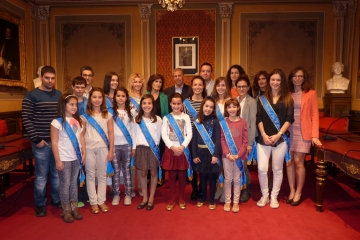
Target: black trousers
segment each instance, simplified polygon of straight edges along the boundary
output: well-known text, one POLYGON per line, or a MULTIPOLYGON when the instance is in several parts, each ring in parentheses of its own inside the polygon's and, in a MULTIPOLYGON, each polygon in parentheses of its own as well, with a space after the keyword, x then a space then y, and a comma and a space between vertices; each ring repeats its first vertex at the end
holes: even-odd
POLYGON ((215 197, 216 185, 218 177, 218 173, 201 173, 200 178, 200 187, 202 194, 201 202, 205 202, 207 198, 207 182, 209 182, 210 188, 209 202, 210 204, 214 204, 215 200, 214 199, 215 197))

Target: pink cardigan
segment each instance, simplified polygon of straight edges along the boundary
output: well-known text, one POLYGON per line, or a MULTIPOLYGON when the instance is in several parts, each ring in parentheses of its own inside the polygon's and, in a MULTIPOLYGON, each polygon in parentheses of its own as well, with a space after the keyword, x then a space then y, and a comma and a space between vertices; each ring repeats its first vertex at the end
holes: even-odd
POLYGON ((309 90, 307 93, 303 92, 302 95, 301 103, 300 122, 302 132, 302 136, 304 140, 311 140, 312 136, 318 138, 319 136, 319 114, 317 98, 316 92, 313 90, 309 90))

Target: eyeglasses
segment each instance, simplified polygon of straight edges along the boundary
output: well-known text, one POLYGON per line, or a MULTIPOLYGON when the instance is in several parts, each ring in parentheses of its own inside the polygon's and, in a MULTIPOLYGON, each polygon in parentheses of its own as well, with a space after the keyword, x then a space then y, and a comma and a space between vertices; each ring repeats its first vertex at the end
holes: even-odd
POLYGON ((303 75, 294 75, 293 78, 303 78, 305 76, 303 75))
POLYGON ((83 74, 82 77, 92 77, 94 75, 90 74, 83 74))
POLYGON ((237 86, 238 89, 247 89, 249 87, 247 86, 243 85, 245 86, 237 86))

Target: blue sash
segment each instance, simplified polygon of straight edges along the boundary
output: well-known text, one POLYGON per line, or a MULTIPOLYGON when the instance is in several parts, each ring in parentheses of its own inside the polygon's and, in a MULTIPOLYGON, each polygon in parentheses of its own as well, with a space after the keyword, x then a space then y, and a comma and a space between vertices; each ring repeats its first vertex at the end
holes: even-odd
POLYGON ((108 108, 112 108, 113 107, 112 103, 108 97, 105 97, 106 103, 106 107, 108 108))
MULTIPOLYGON (((98 124, 94 118, 86 113, 83 114, 83 115, 87 120, 90 125, 96 130, 103 140, 109 149, 109 142, 107 137, 104 131, 100 125, 98 124)), ((110 177, 114 175, 114 170, 111 163, 112 162, 108 162, 107 169, 107 176, 110 177)))
POLYGON ((141 104, 137 103, 137 101, 132 97, 130 97, 130 99, 131 103, 135 106, 138 111, 139 111, 140 105, 141 104))
POLYGON ((183 102, 183 103, 193 118, 195 123, 196 118, 197 120, 198 114, 197 112, 191 104, 189 100, 187 99, 186 98, 183 102))
POLYGON ((80 187, 84 186, 85 182, 85 176, 83 171, 82 162, 82 157, 80 149, 79 143, 76 136, 69 123, 66 121, 63 122, 63 119, 60 117, 56 118, 56 119, 64 128, 71 142, 77 156, 78 162, 79 160, 80 170, 79 178, 80 182, 80 187))
MULTIPOLYGON (((262 105, 273 123, 277 129, 279 131, 280 131, 281 125, 280 126, 280 121, 273 109, 264 95, 261 95, 259 98, 262 105)), ((282 137, 285 141, 287 145, 287 149, 285 154, 285 158, 286 164, 287 166, 291 164, 291 160, 290 149, 290 140, 287 136, 286 134, 282 134, 282 137)))
MULTIPOLYGON (((198 123, 195 119, 194 124, 201 136, 204 142, 207 146, 211 154, 213 155, 215 151, 215 146, 210 136, 202 123, 198 123)), ((219 187, 221 188, 223 187, 224 179, 224 178, 221 171, 219 171, 219 187)), ((221 159, 218 159, 218 163, 219 167, 221 165, 220 160, 221 159)))
POLYGON ((255 166, 257 163, 257 149, 256 151, 257 142, 254 140, 252 148, 252 150, 249 154, 248 156, 248 160, 247 164, 250 165, 251 165, 251 161, 253 160, 255 166))
MULTIPOLYGON (((216 113, 220 123, 220 125, 223 130, 224 135, 228 146, 231 153, 231 155, 235 155, 239 154, 232 136, 228 125, 219 108, 217 104, 216 105, 216 113)), ((242 189, 246 187, 246 177, 244 171, 243 162, 242 164, 242 159, 238 158, 236 161, 236 163, 241 173, 240 184, 240 188, 242 189)))
MULTIPOLYGON (((179 127, 172 114, 171 114, 166 115, 166 116, 173 130, 176 135, 180 144, 184 142, 184 136, 183 136, 179 127)), ((189 166, 187 171, 187 175, 189 179, 192 179, 193 175, 192 166, 191 168, 192 160, 191 155, 189 150, 188 147, 185 147, 184 149, 184 153, 188 161, 189 166)))
MULTIPOLYGON (((133 144, 131 136, 128 130, 125 125, 118 116, 116 118, 115 122, 116 124, 122 132, 126 139, 131 149, 132 149, 133 144)), ((130 167, 133 168, 134 168, 134 159, 132 156, 130 159, 130 167)), ((109 108, 108 111, 115 117, 113 108, 109 108)))
POLYGON ((150 148, 158 161, 159 164, 158 171, 159 180, 161 183, 162 179, 162 171, 160 165, 160 151, 154 140, 149 131, 143 118, 142 120, 139 125, 140 125, 140 128, 148 143, 150 148))

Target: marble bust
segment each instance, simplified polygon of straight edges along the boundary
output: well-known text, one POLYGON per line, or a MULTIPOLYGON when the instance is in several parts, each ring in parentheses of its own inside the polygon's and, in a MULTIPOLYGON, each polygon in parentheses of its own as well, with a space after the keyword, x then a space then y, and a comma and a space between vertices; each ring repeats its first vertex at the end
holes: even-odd
POLYGON ((36 88, 37 88, 41 86, 41 79, 40 77, 42 68, 44 67, 42 66, 39 67, 37 72, 38 76, 37 78, 33 79, 35 89, 36 88))
POLYGON ((335 62, 332 66, 331 70, 333 73, 333 77, 327 81, 326 82, 326 86, 328 91, 330 91, 330 93, 346 93, 344 92, 348 89, 349 83, 349 79, 345 78, 342 74, 344 70, 344 65, 340 62, 335 62))

